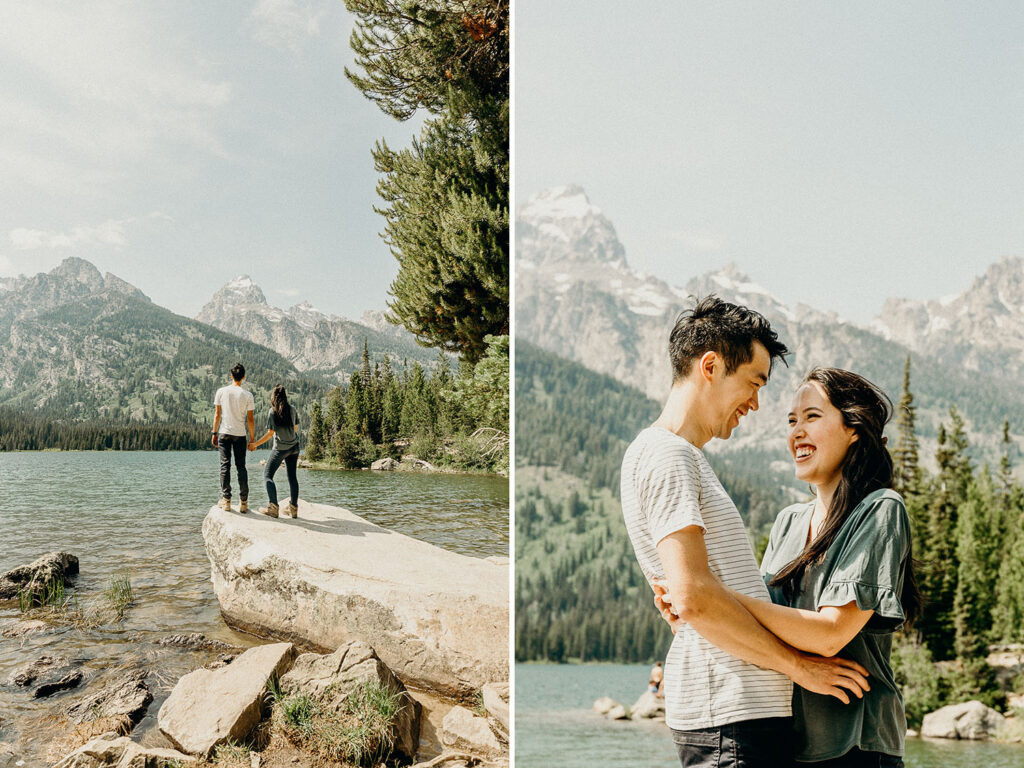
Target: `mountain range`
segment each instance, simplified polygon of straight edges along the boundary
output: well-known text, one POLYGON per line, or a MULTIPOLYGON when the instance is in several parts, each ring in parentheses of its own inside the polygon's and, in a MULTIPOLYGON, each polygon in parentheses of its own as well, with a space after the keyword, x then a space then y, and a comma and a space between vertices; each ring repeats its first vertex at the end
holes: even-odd
POLYGON ((411 333, 386 321, 383 312, 367 311, 359 322, 321 312, 305 301, 287 309, 281 309, 270 305, 261 289, 248 276, 242 275, 222 286, 194 319, 274 350, 290 361, 299 371, 322 375, 344 384, 360 365, 364 340, 376 357, 388 356, 399 370, 404 360, 431 367, 437 358, 437 351, 420 346, 411 333))
POLYGON ((325 315, 304 303, 285 311, 268 306, 260 288, 244 277, 219 290, 195 320, 155 305, 142 291, 114 275, 100 273, 92 263, 72 256, 49 272, 0 280, 0 405, 55 421, 78 420, 189 422, 208 420, 214 390, 225 382, 230 365, 242 359, 249 370, 248 382, 260 405, 274 383, 284 383, 294 394, 320 396, 359 367, 364 338, 374 359, 388 354, 400 367, 403 360, 433 361, 437 353, 418 346, 406 331, 390 328, 379 313, 368 313, 365 325, 325 315))
POLYGON ((576 185, 542 191, 518 207, 516 214, 516 336, 638 389, 661 403, 672 383, 667 353, 667 337, 679 312, 692 304, 692 297, 714 293, 725 300, 743 304, 763 313, 792 351, 787 367, 777 365, 758 412, 747 416, 731 441, 712 443, 712 450, 730 451, 756 447, 782 450, 788 398, 806 371, 815 365, 832 365, 855 370, 881 386, 895 401, 899 399, 905 359, 910 356, 923 455, 930 455, 939 422, 948 419, 948 409, 954 403, 966 417, 969 435, 979 457, 996 450, 1003 419, 1008 418, 1015 436, 1024 417, 1024 395, 1017 383, 1024 370, 1024 260, 1011 257, 994 264, 959 296, 925 303, 896 298, 886 302, 880 315, 866 328, 844 321, 835 314, 805 305, 788 306, 753 282, 734 265, 691 278, 682 286, 631 269, 612 223, 576 185))

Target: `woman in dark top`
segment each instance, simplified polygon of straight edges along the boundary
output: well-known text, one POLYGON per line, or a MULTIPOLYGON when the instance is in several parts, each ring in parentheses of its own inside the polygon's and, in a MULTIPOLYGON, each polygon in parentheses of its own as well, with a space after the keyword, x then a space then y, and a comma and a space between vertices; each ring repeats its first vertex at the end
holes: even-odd
POLYGON ((838 655, 857 661, 869 671, 869 691, 847 703, 795 687, 793 701, 797 764, 857 768, 864 766, 901 767, 906 727, 903 699, 894 679, 890 659, 893 632, 915 619, 920 610, 920 597, 913 570, 909 520, 902 497, 891 489, 893 465, 882 432, 893 411, 886 394, 857 374, 834 368, 815 368, 806 378, 794 397, 789 416, 788 446, 795 463, 796 476, 814 487, 816 499, 788 507, 777 517, 761 567, 774 604, 733 594, 769 630, 796 648, 826 656, 838 655))
POLYGON ((288 402, 285 387, 278 385, 271 392, 271 406, 267 418, 266 433, 258 440, 251 444, 251 451, 272 438, 273 442, 271 454, 266 463, 264 474, 269 501, 268 507, 258 509, 260 513, 273 517, 279 517, 278 497, 274 476, 283 461, 286 467, 290 493, 289 503, 284 507, 284 514, 293 518, 297 518, 298 498, 297 465, 299 454, 298 427, 298 413, 288 402))
MULTIPOLYGON (((783 509, 775 521, 761 566, 773 603, 729 591, 759 622, 785 642, 803 651, 855 660, 868 671, 869 690, 847 702, 794 687, 793 706, 796 763, 836 768, 901 768, 906 724, 902 697, 894 679, 890 658, 893 632, 916 619, 922 605, 913 569, 909 520, 902 497, 891 489, 893 466, 882 432, 892 413, 891 401, 876 387, 858 374, 834 368, 812 369, 795 394, 789 416, 788 444, 797 477, 814 487, 815 500, 783 509)), ((660 596, 655 601, 670 624, 678 621, 660 596)))

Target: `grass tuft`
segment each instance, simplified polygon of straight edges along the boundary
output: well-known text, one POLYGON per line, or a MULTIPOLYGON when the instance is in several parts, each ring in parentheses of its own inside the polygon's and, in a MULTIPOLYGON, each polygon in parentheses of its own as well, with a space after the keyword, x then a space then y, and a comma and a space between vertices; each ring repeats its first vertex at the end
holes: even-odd
POLYGON ((135 601, 128 572, 120 572, 112 576, 104 593, 106 599, 109 606, 115 613, 117 620, 122 620, 128 607, 135 601))
POLYGON ((374 680, 359 685, 345 697, 337 712, 323 705, 323 701, 332 699, 337 690, 327 689, 319 700, 304 694, 276 698, 275 714, 281 729, 290 741, 321 759, 356 766, 377 766, 392 754, 394 746, 393 720, 402 707, 400 694, 384 687, 374 680))

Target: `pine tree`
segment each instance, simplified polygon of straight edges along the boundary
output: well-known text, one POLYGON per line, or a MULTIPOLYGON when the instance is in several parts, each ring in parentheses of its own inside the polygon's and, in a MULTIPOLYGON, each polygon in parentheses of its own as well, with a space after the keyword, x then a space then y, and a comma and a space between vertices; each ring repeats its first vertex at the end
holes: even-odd
POLYGON ((1002 557, 996 583, 995 603, 992 610, 992 632, 994 640, 1012 643, 1024 643, 1024 504, 1015 508, 1010 519, 1012 524, 1007 527, 1007 535, 1006 548, 1002 557))
POLYGON ((899 437, 895 448, 892 453, 894 463, 893 486, 905 499, 919 491, 921 482, 921 473, 918 454, 919 445, 915 430, 916 408, 913 404, 913 395, 910 390, 910 375, 911 361, 908 353, 905 364, 903 387, 898 407, 897 426, 899 437))
POLYGON ((401 428, 403 434, 410 437, 433 434, 434 418, 431 400, 423 370, 419 363, 415 362, 405 387, 401 417, 401 428))
POLYGON ((954 405, 950 410, 951 423, 949 432, 944 425, 940 425, 936 455, 939 471, 927 513, 927 550, 928 560, 922 570, 921 584, 925 599, 924 611, 916 627, 937 661, 953 658, 955 651, 954 601, 957 589, 958 569, 956 558, 956 536, 959 506, 964 503, 971 472, 963 421, 954 405))
POLYGON ((991 478, 986 468, 975 481, 970 483, 964 504, 960 505, 956 533, 957 578, 953 610, 954 618, 956 656, 963 661, 984 656, 995 600, 996 579, 999 567, 999 513, 991 478))
POLYGON ((326 433, 321 405, 316 400, 311 407, 310 426, 307 434, 305 456, 310 461, 319 461, 323 458, 326 439, 326 433))
POLYGON ((473 361, 483 354, 485 335, 508 333, 509 203, 508 1, 504 0, 444 0, 427 6, 383 0, 346 0, 347 7, 357 17, 351 43, 356 56, 356 70, 345 70, 349 79, 387 114, 405 120, 422 108, 431 114, 411 148, 395 151, 380 141, 373 153, 376 168, 382 177, 377 190, 387 205, 378 211, 386 218, 384 237, 401 267, 391 287, 390 320, 402 324, 424 344, 463 354, 473 361))

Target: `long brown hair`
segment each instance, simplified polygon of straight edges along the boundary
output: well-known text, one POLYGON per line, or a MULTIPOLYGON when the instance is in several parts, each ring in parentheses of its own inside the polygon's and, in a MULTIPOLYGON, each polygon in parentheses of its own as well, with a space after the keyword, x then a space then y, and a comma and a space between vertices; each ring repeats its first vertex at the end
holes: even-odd
POLYGON ((288 402, 285 388, 281 385, 277 385, 272 389, 270 400, 272 409, 279 425, 285 425, 290 426, 289 419, 291 412, 291 408, 288 402))
MULTIPOLYGON (((845 426, 854 430, 857 438, 849 447, 840 468, 841 477, 818 535, 806 545, 800 556, 785 566, 770 582, 772 586, 782 586, 787 595, 791 596, 800 591, 807 568, 821 561, 850 513, 865 496, 879 489, 892 488, 893 462, 885 444, 883 431, 893 412, 892 402, 884 392, 863 377, 843 369, 818 367, 806 375, 804 383, 814 382, 820 385, 829 401, 840 412, 845 426)), ((908 627, 919 616, 922 602, 911 552, 906 562, 901 600, 908 627)))

